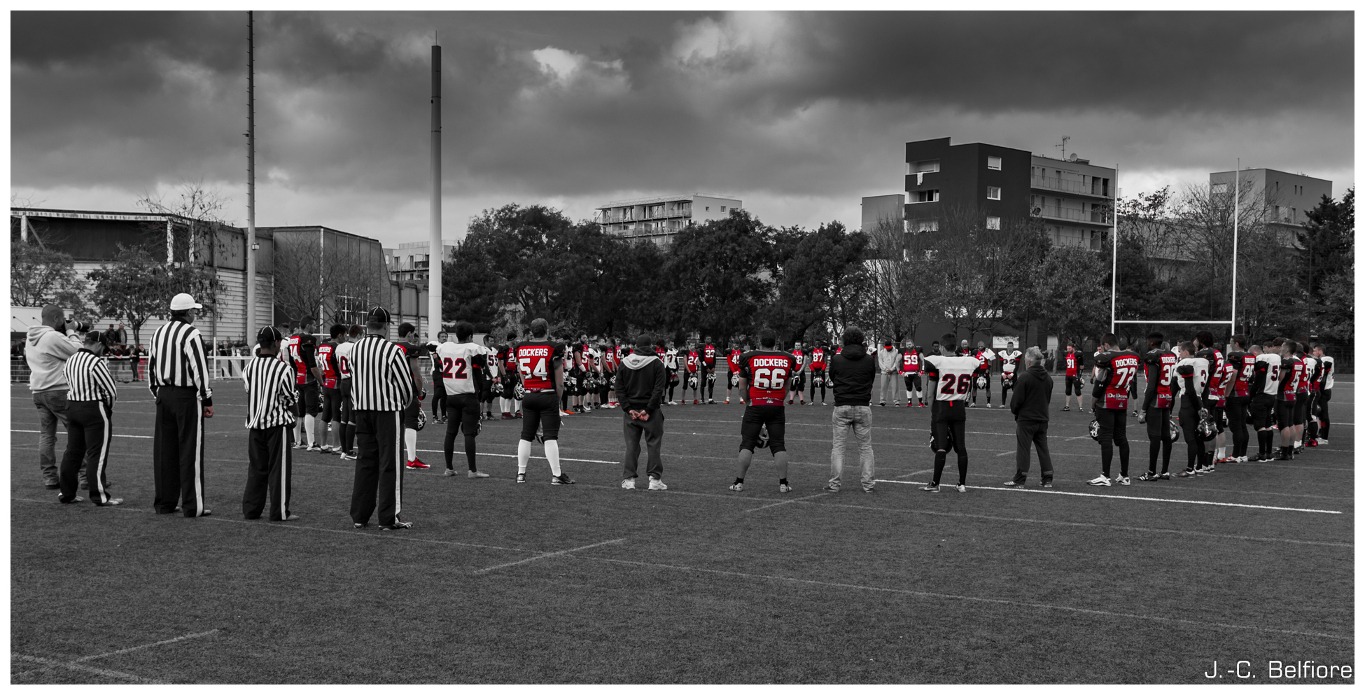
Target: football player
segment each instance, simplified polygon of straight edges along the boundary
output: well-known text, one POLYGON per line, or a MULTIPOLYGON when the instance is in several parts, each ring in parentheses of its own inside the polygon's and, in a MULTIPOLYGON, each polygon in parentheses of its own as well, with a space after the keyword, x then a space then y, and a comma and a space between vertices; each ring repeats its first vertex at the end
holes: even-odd
POLYGON ((1334 357, 1325 354, 1325 347, 1318 343, 1313 349, 1314 355, 1320 363, 1320 385, 1316 399, 1317 421, 1316 441, 1317 445, 1327 445, 1330 425, 1329 410, 1329 405, 1334 384, 1334 357))
POLYGON ((1140 361, 1134 352, 1118 348, 1118 338, 1113 334, 1105 334, 1100 341, 1100 352, 1095 362, 1096 376, 1092 394, 1093 408, 1098 425, 1098 439, 1101 449, 1101 474, 1087 483, 1093 486, 1111 486, 1110 474, 1115 444, 1118 448, 1120 461, 1120 475, 1111 480, 1121 485, 1130 485, 1129 471, 1130 449, 1126 435, 1126 426, 1130 384, 1137 377, 1140 361))
POLYGON ((443 446, 446 476, 454 476, 453 461, 454 438, 463 431, 468 478, 485 478, 489 475, 476 469, 476 438, 480 431, 479 412, 479 399, 482 392, 491 386, 483 381, 489 353, 487 349, 472 342, 473 325, 461 320, 455 326, 455 335, 458 342, 441 342, 432 357, 445 384, 441 393, 446 393, 449 401, 447 413, 453 413, 454 417, 449 416, 443 446))
POLYGON ((500 361, 496 344, 491 334, 485 334, 483 341, 483 345, 485 353, 484 368, 484 386, 479 398, 482 405, 481 420, 490 420, 494 418, 492 411, 492 403, 495 397, 500 391, 500 361))
POLYGON ((1012 341, 1007 341, 1006 349, 996 354, 1000 360, 1001 368, 1002 407, 1007 407, 1010 402, 1009 392, 1014 388, 1017 372, 1023 353, 1016 349, 1012 341))
POLYGON ((1304 342, 1296 340, 1296 358, 1302 363, 1302 373, 1298 383, 1295 406, 1295 427, 1293 445, 1296 453, 1301 453, 1304 449, 1304 440, 1306 433, 1306 423, 1309 418, 1312 392, 1310 384, 1316 377, 1317 359, 1308 353, 1304 342))
POLYGON ((1211 331, 1198 331, 1195 336, 1196 357, 1200 357, 1206 360, 1209 366, 1209 375, 1208 388, 1204 397, 1204 407, 1208 410, 1214 421, 1217 433, 1213 444, 1214 450, 1213 457, 1204 472, 1214 472, 1217 462, 1225 458, 1225 444, 1226 438, 1223 417, 1225 402, 1225 363, 1222 351, 1214 344, 1211 331))
POLYGON ((603 354, 603 374, 602 397, 605 402, 604 408, 613 409, 619 406, 615 395, 615 379, 616 371, 621 359, 615 339, 611 339, 610 343, 604 342, 600 348, 603 354))
POLYGON ((398 329, 399 340, 396 344, 404 352, 414 383, 413 399, 403 412, 403 427, 405 448, 407 453, 407 462, 404 467, 409 470, 419 470, 430 469, 429 465, 419 459, 417 449, 417 422, 422 401, 427 395, 418 365, 423 347, 418 343, 419 337, 414 324, 403 322, 398 329))
POLYGON ((432 402, 431 407, 432 423, 445 423, 446 406, 446 393, 444 389, 444 379, 438 363, 434 356, 437 348, 449 340, 448 333, 444 331, 440 331, 435 342, 428 343, 426 346, 428 355, 433 355, 432 364, 432 402))
POLYGON ((790 390, 793 395, 789 396, 787 403, 792 404, 799 397, 801 404, 805 404, 804 392, 803 388, 806 363, 806 356, 801 342, 797 340, 791 353, 795 360, 793 371, 790 380, 790 390))
POLYGON ((903 378, 906 392, 907 407, 913 407, 912 398, 918 398, 920 408, 925 407, 924 396, 921 376, 923 356, 911 339, 906 339, 901 354, 900 372, 903 378))
POLYGON ((1208 389, 1209 371, 1208 359, 1197 357, 1194 343, 1186 341, 1178 345, 1176 373, 1179 386, 1179 422, 1187 447, 1187 465, 1180 477, 1187 478, 1205 475, 1208 466, 1212 464, 1212 452, 1207 450, 1206 444, 1198 434, 1200 411, 1205 408, 1204 395, 1208 389))
POLYGON ((516 483, 526 483, 532 442, 539 440, 543 442, 544 452, 552 473, 551 485, 567 485, 576 483, 561 469, 558 439, 564 383, 564 344, 550 339, 547 320, 537 318, 530 323, 531 339, 518 344, 513 350, 524 392, 522 407, 524 414, 521 434, 517 451, 518 470, 516 483))
POLYGON ((1071 397, 1074 391, 1076 398, 1078 412, 1084 412, 1081 399, 1083 381, 1080 375, 1081 358, 1076 349, 1074 341, 1068 341, 1064 354, 1065 376, 1065 390, 1063 411, 1069 411, 1071 397))
POLYGON ((703 401, 709 404, 715 404, 714 395, 716 375, 716 363, 717 349, 711 336, 707 336, 701 351, 700 373, 699 377, 704 396, 703 401))
MULTIPOLYGON (((983 341, 978 341, 977 349, 971 354, 979 360, 980 366, 973 380, 973 389, 971 395, 971 400, 968 407, 975 407, 977 400, 977 390, 985 391, 986 399, 986 408, 991 408, 991 389, 990 384, 992 363, 996 357, 995 352, 985 346, 983 341)), ((963 354, 968 354, 965 349, 965 340, 963 354)))
POLYGON ((819 386, 821 397, 821 405, 826 405, 826 369, 828 364, 826 354, 826 350, 817 343, 812 346, 810 357, 810 400, 807 405, 814 405, 815 389, 819 386))
POLYGON ((956 454, 958 473, 957 492, 966 492, 965 484, 968 462, 968 455, 965 444, 965 410, 981 360, 971 355, 954 355, 955 336, 947 334, 942 337, 941 354, 925 356, 924 369, 931 401, 931 447, 935 453, 933 480, 922 491, 938 493, 942 473, 946 463, 947 451, 951 448, 956 454))
POLYGON ((1252 426, 1257 430, 1258 446, 1258 454, 1256 461, 1261 462, 1273 460, 1276 396, 1280 390, 1281 372, 1281 361, 1279 353, 1268 344, 1266 350, 1259 345, 1251 345, 1250 352, 1255 358, 1251 389, 1250 411, 1252 426))
POLYGON ((295 361, 297 385, 300 405, 304 411, 301 420, 308 443, 306 450, 316 452, 322 451, 316 440, 316 426, 321 410, 321 397, 319 386, 321 371, 316 359, 317 342, 316 335, 305 332, 298 335, 297 356, 295 361))
POLYGON ((1287 339, 1276 339, 1280 341, 1279 350, 1281 357, 1281 391, 1277 394, 1276 417, 1280 433, 1280 453, 1275 460, 1292 460, 1295 456, 1293 444, 1296 430, 1295 419, 1295 410, 1297 398, 1298 382, 1302 377, 1303 363, 1296 358, 1297 342, 1287 339))
MULTIPOLYGON (((727 387, 725 404, 730 404, 731 400, 731 391, 739 386, 740 358, 744 351, 736 343, 732 343, 732 346, 728 354, 727 359, 728 374, 727 375, 727 387)), ((741 390, 740 400, 741 405, 745 402, 742 391, 741 390)))
MULTIPOLYGON (((340 453, 340 445, 334 447, 328 443, 333 422, 340 422, 340 393, 338 389, 338 369, 334 354, 339 340, 343 339, 347 328, 338 323, 330 327, 328 339, 318 346, 316 353, 316 360, 320 366, 322 398, 320 450, 327 453, 340 453)), ((340 425, 338 425, 338 440, 340 440, 340 425)))
POLYGON ((772 329, 764 329, 760 335, 760 349, 744 353, 740 358, 740 387, 742 392, 747 392, 748 402, 742 419, 740 448, 735 479, 729 489, 737 492, 744 491, 744 479, 763 431, 767 432, 767 445, 773 456, 779 477, 779 493, 787 493, 792 490, 787 478, 788 456, 785 447, 785 407, 782 400, 788 395, 789 383, 796 369, 795 357, 789 353, 776 349, 776 335, 772 329))
POLYGON ((574 415, 576 411, 572 409, 574 398, 577 392, 575 387, 577 366, 571 336, 562 334, 559 338, 560 342, 560 358, 562 362, 562 377, 560 381, 560 412, 564 415, 574 415))
POLYGON ((1246 462, 1249 439, 1247 428, 1248 420, 1247 416, 1251 400, 1251 381, 1254 375, 1256 358, 1246 351, 1247 338, 1243 335, 1234 335, 1231 339, 1226 361, 1231 378, 1231 391, 1227 394, 1225 411, 1227 414, 1233 442, 1231 461, 1246 462))
POLYGON ((1148 350, 1142 357, 1145 368, 1146 387, 1138 422, 1145 422, 1149 439, 1149 466, 1146 474, 1137 478, 1142 481, 1170 480, 1169 466, 1174 441, 1171 437, 1170 417, 1175 401, 1174 378, 1177 361, 1176 355, 1163 347, 1164 335, 1155 331, 1147 336, 1148 350), (1156 464, 1159 453, 1162 461, 1161 472, 1157 472, 1156 464))
POLYGON ((658 339, 655 348, 656 356, 663 361, 667 377, 668 389, 668 396, 667 405, 679 405, 675 397, 675 391, 681 380, 679 366, 679 352, 671 341, 666 347, 663 339, 658 339))
POLYGON ((338 386, 340 405, 340 416, 339 451, 341 460, 356 460, 357 456, 353 448, 355 433, 355 423, 351 405, 352 374, 351 369, 351 353, 354 347, 354 343, 365 336, 365 327, 352 324, 343 335, 333 353, 338 369, 338 386))

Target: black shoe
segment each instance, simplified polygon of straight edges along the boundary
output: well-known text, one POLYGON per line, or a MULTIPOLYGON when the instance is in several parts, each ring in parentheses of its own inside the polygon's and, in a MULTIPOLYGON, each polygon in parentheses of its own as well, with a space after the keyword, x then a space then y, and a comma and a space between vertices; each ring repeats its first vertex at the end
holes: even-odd
POLYGON ((571 485, 577 483, 565 473, 561 473, 561 475, 552 477, 551 485, 571 485))
POLYGON ((400 520, 395 520, 394 524, 390 525, 380 525, 379 528, 382 531, 395 531, 409 529, 413 526, 411 522, 407 522, 400 520))
POLYGON ((45 484, 45 488, 49 490, 56 490, 60 488, 60 485, 56 483, 49 483, 45 484))
POLYGON ((363 529, 368 527, 368 522, 353 522, 353 529, 363 529))
POLYGON ((1023 481, 1018 481, 1010 480, 1005 482, 1001 484, 1006 487, 1017 487, 1021 488, 1025 486, 1023 481))
POLYGON ((1053 488, 1053 484, 1051 480, 1044 480, 1041 484, 1041 488, 1053 488))

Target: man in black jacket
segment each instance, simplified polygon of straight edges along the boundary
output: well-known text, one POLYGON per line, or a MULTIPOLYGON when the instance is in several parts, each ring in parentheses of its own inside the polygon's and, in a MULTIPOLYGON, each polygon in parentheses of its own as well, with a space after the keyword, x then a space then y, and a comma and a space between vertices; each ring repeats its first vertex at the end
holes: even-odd
POLYGON ((836 401, 833 416, 833 446, 831 454, 831 476, 825 490, 836 493, 840 488, 845 444, 850 427, 858 443, 861 463, 861 483, 863 491, 869 493, 874 492, 875 466, 871 437, 871 418, 870 400, 877 369, 877 359, 867 354, 862 330, 850 326, 843 335, 844 349, 830 361, 829 373, 836 401))
POLYGON ((1041 350, 1035 346, 1028 348, 1025 354, 1026 369, 1013 391, 1009 406, 1016 419, 1017 447, 1016 463, 1017 469, 1013 480, 1002 483, 1008 487, 1020 487, 1024 485, 1030 464, 1030 446, 1036 446, 1038 452, 1043 488, 1052 488, 1053 470, 1047 443, 1048 411, 1053 385, 1051 377, 1042 366, 1043 356, 1041 350))
POLYGON ((649 480, 648 489, 652 491, 666 490, 667 486, 662 481, 661 443, 664 417, 661 410, 666 382, 665 366, 651 348, 651 337, 642 334, 636 341, 636 350, 622 359, 621 366, 616 373, 616 391, 624 417, 625 453, 623 460, 624 477, 621 488, 634 490, 640 447, 640 437, 644 437, 648 454, 647 473, 649 480))

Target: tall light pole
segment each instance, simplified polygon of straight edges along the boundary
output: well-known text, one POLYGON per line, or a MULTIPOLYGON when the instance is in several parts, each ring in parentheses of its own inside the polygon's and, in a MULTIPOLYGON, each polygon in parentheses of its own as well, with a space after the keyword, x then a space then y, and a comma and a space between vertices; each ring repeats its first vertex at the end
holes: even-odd
POLYGON ((247 180, 247 228, 245 249, 246 257, 246 299, 243 340, 249 340, 252 335, 256 302, 256 274, 255 251, 257 246, 255 230, 254 125, 254 14, 248 10, 248 130, 246 134, 248 151, 247 180))
POLYGON ((430 207, 430 223, 428 265, 429 290, 428 305, 429 323, 427 331, 430 338, 434 338, 442 327, 441 302, 443 248, 441 226, 441 73, 441 49, 438 43, 432 46, 432 80, 431 171, 432 185, 430 207))

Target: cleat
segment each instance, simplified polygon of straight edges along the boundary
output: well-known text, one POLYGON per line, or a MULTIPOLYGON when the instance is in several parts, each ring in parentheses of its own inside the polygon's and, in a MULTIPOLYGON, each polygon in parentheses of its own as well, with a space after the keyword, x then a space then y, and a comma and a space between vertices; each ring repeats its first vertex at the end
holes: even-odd
POLYGON ((986 403, 984 407, 988 409, 992 408, 993 407, 990 402, 986 403))
POLYGON ((919 407, 923 408, 928 407, 925 403, 921 402, 919 405, 919 407))
POLYGON ((1044 488, 1053 488, 1053 484, 1050 480, 1048 481, 1044 481, 1041 483, 1041 487, 1044 488))
POLYGON ((1324 446, 1329 444, 1328 439, 1319 437, 1316 441, 1317 445, 1324 446))
POLYGON ((527 474, 523 472, 517 474, 516 482, 518 484, 527 482, 527 474))
POLYGON ((865 487, 861 489, 865 493, 874 493, 876 492, 875 487, 865 487))
POLYGON ((278 521, 295 521, 300 520, 301 517, 297 515, 291 513, 278 521))
POLYGON ((661 479, 657 478, 650 478, 648 490, 653 491, 663 491, 668 489, 667 485, 663 483, 661 479))
POLYGON ((505 413, 502 413, 501 419, 506 420, 514 419, 511 413, 503 412, 505 413))
POLYGON ((359 530, 365 528, 369 525, 364 522, 353 522, 353 529, 359 530))
POLYGON ((431 467, 418 459, 414 459, 405 463, 405 467, 409 470, 421 470, 428 469, 431 467))
POLYGON ((1101 475, 1087 482, 1088 485, 1095 486, 1111 486, 1110 478, 1101 475))
POLYGON ((726 398, 724 401, 724 404, 730 404, 730 398, 726 398))
POLYGON ((781 483, 779 485, 779 493, 788 493, 793 489, 789 484, 781 483))
POLYGON ((928 492, 935 493, 939 492, 939 485, 935 483, 932 483, 920 489, 923 491, 928 492))
POLYGON ((565 415, 573 415, 575 414, 572 410, 566 409, 564 409, 560 412, 565 415))
POLYGON ((1118 476, 1113 481, 1120 485, 1127 486, 1131 485, 1131 479, 1126 476, 1118 476))
POLYGON ((1138 477, 1138 481, 1155 481, 1161 479, 1159 475, 1154 472, 1149 472, 1138 477))
POLYGON ((300 442, 295 442, 290 448, 297 450, 306 448, 306 445, 300 442))
POLYGON ((956 490, 960 493, 965 493, 967 489, 967 488, 964 484, 960 484, 956 486, 956 490))
POLYGON ((515 419, 522 419, 523 415, 523 412, 519 410, 515 414, 515 419))
POLYGON ((453 468, 448 468, 443 472, 444 477, 452 477, 456 475, 456 473, 453 468))
POLYGON ((352 461, 357 460, 358 457, 354 454, 343 452, 339 455, 341 460, 347 460, 352 461))
POLYGON ((840 488, 838 485, 827 484, 822 491, 835 493, 839 492, 840 488))
POLYGON ((399 520, 396 519, 392 525, 382 525, 379 527, 381 531, 396 531, 410 529, 413 527, 413 523, 399 520))
POLYGON ((471 479, 486 478, 490 477, 489 474, 479 471, 467 471, 466 476, 471 479))
POLYGON ((712 398, 710 399, 708 399, 707 402, 709 404, 715 404, 715 400, 712 398))
POLYGON ((1013 480, 1002 482, 1002 486, 1006 487, 1015 488, 1023 488, 1024 484, 1020 482, 1016 482, 1013 480))
POLYGON ((737 492, 742 492, 744 488, 743 483, 736 483, 729 486, 729 490, 737 492))
POLYGON ((1158 475, 1159 480, 1167 481, 1172 479, 1172 475, 1168 472, 1164 472, 1158 475))
POLYGON ((1065 412, 1066 411, 1070 411, 1070 406, 1068 405, 1064 405, 1064 406, 1061 410, 1065 412))
POLYGON ((112 498, 100 506, 115 506, 123 504, 124 501, 123 498, 112 498))
POLYGON ((966 407, 971 408, 977 408, 976 403, 972 402, 969 402, 966 407))
POLYGON ((886 404, 885 401, 881 401, 878 405, 881 407, 885 407, 886 404))
POLYGON ((692 403, 694 405, 699 405, 700 403, 701 402, 697 399, 694 399, 692 403))
MULTIPOLYGON (((822 400, 821 405, 823 406, 827 406, 827 404, 826 402, 822 400)), ((908 405, 907 406, 908 408, 908 405)))
POLYGON ((304 450, 311 452, 321 452, 324 450, 320 446, 314 443, 307 446, 304 450))
POLYGON ((634 478, 626 478, 621 482, 620 487, 627 490, 636 490, 634 478))
POLYGON ((552 477, 551 484, 554 485, 570 485, 575 484, 576 481, 568 477, 566 473, 561 473, 560 475, 552 477))
POLYGON ((1191 469, 1187 469, 1177 474, 1182 478, 1189 478, 1196 477, 1197 473, 1191 469))

